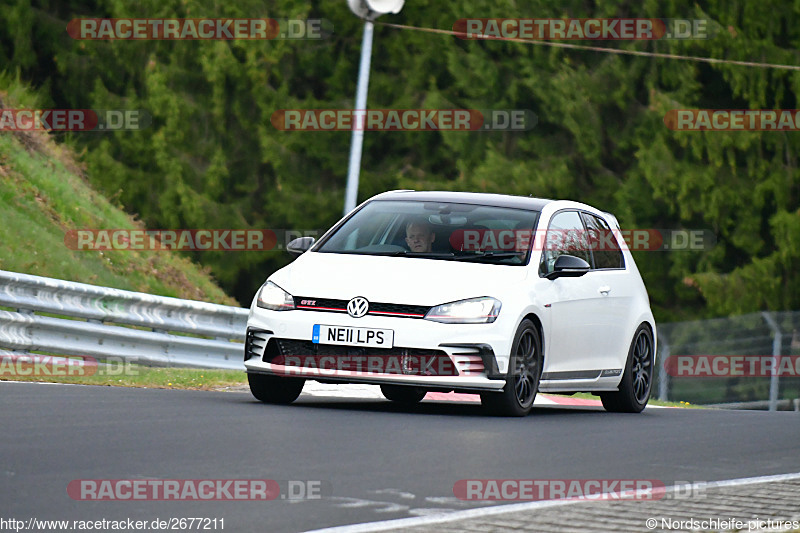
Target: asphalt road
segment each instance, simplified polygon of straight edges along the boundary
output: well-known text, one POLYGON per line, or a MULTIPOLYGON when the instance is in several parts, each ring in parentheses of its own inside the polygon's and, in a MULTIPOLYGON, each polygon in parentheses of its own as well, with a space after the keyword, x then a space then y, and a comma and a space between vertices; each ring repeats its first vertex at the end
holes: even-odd
POLYGON ((797 413, 779 413, 677 409, 648 409, 640 415, 611 414, 594 407, 541 407, 524 419, 486 418, 477 404, 424 403, 412 411, 380 400, 343 400, 339 398, 302 398, 292 406, 266 406, 244 393, 155 390, 0 382, 0 518, 78 520, 123 519, 146 520, 188 517, 224 518, 225 531, 300 531, 331 526, 415 516, 488 505, 458 500, 453 495, 453 484, 460 479, 657 479, 669 486, 677 482, 711 481, 800 471, 800 418, 797 413), (146 479, 265 479, 321 482, 324 498, 312 500, 234 501, 75 501, 66 493, 69 481, 81 479, 146 479))

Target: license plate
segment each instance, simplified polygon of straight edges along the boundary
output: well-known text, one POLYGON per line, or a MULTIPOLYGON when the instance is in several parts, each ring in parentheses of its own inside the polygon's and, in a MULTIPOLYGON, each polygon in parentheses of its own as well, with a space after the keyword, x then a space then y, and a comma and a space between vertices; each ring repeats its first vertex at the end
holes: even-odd
POLYGON ((360 346, 379 348, 393 348, 393 330, 351 327, 324 325, 317 324, 313 326, 312 343, 322 344, 360 346))

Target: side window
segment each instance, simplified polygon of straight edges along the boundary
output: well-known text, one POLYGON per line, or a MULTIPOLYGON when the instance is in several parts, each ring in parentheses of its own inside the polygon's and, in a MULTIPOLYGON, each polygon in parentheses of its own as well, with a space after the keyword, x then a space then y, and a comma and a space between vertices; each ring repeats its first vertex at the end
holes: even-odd
POLYGON ((588 241, 582 220, 577 211, 564 211, 557 214, 552 218, 545 236, 544 247, 540 269, 540 273, 547 274, 553 271, 555 261, 561 255, 570 255, 578 257, 592 264, 588 241))
POLYGON ((617 240, 615 236, 605 221, 598 217, 584 212, 582 216, 587 229, 588 239, 594 259, 594 269, 605 269, 609 268, 613 269, 624 268, 624 259, 617 240))

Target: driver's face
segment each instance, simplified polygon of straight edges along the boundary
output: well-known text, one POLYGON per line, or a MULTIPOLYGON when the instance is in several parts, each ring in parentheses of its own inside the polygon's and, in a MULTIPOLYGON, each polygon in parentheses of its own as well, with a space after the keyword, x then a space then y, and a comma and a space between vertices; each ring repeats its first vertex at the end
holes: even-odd
POLYGON ((412 224, 407 229, 406 243, 412 252, 430 252, 432 243, 434 242, 435 234, 426 226, 416 224, 412 224))

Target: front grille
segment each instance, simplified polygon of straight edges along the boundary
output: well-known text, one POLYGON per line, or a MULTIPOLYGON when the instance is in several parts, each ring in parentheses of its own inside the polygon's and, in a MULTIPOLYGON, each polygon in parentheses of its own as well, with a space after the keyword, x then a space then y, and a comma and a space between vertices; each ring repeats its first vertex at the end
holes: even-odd
POLYGON ((370 314, 398 315, 419 318, 423 318, 431 308, 429 307, 423 306, 383 303, 371 303, 369 313, 370 314))
POLYGON ((390 348, 364 348, 351 346, 319 344, 303 340, 284 339, 276 338, 281 355, 362 355, 368 353, 388 355, 447 355, 446 352, 439 350, 396 347, 390 348))
POLYGON ((263 361, 272 364, 296 367, 315 368, 332 372, 338 370, 351 372, 434 376, 458 376, 458 371, 447 353, 440 350, 397 347, 386 349, 317 344, 310 341, 272 338, 263 356, 263 361))
MULTIPOLYGON (((381 316, 394 316, 406 318, 423 318, 430 309, 430 306, 425 306, 401 304, 370 302, 369 307, 368 315, 381 316)), ((310 310, 347 313, 347 308, 348 300, 302 297, 294 297, 295 308, 302 310, 310 310)))

